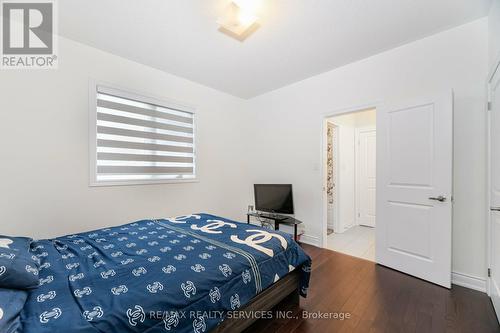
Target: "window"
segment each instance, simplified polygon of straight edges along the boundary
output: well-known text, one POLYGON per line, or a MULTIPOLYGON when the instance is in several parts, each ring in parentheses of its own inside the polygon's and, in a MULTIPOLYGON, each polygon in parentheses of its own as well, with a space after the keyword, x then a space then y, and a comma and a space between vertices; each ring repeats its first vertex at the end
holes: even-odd
POLYGON ((193 111, 187 107, 125 92, 111 88, 93 84, 91 107, 90 128, 91 185, 111 185, 161 183, 191 181, 196 179, 195 154, 195 119, 193 111))

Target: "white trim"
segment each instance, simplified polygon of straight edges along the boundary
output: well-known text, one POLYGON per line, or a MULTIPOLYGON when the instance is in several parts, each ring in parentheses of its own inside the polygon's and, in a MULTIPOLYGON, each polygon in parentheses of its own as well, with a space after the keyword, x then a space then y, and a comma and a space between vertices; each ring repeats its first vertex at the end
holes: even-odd
POLYGON ((320 247, 327 248, 327 205, 326 186, 325 182, 326 178, 326 151, 327 147, 326 132, 326 121, 328 118, 345 114, 372 109, 379 109, 384 103, 379 100, 371 103, 361 104, 357 106, 348 107, 321 114, 320 118, 322 129, 321 134, 322 132, 320 143, 320 155, 321 167, 319 188, 321 191, 321 214, 322 218, 321 223, 321 230, 320 247))
MULTIPOLYGON (((492 222, 490 205, 491 205, 491 149, 491 110, 488 110, 489 103, 491 102, 491 84, 497 73, 500 69, 500 55, 499 53, 497 60, 492 68, 486 84, 487 90, 487 99, 485 109, 487 116, 487 128, 486 133, 487 139, 486 143, 487 143, 486 153, 487 157, 486 164, 486 196, 487 200, 485 210, 486 208, 486 221, 487 225, 486 232, 486 241, 487 269, 493 269, 494 267, 492 262, 493 252, 493 243, 492 239, 493 235, 491 226, 492 222)), ((491 277, 486 277, 486 291, 494 306, 497 315, 500 308, 499 301, 497 297, 490 298, 493 290, 498 294, 500 292, 495 282, 491 277)))
POLYGON ((318 247, 321 247, 320 240, 320 238, 318 237, 305 234, 302 234, 300 237, 300 242, 318 247))
POLYGON ((89 187, 115 186, 138 185, 165 184, 194 183, 199 182, 197 165, 196 136, 197 129, 196 118, 196 107, 173 100, 169 100, 149 94, 136 91, 110 83, 104 82, 90 78, 89 81, 89 103, 88 107, 89 117, 88 139, 89 143, 89 187), (97 103, 97 90, 107 93, 129 99, 139 101, 189 113, 193 115, 193 168, 194 178, 178 179, 162 179, 140 180, 108 181, 97 181, 97 113, 96 109, 97 103))
POLYGON ((460 286, 479 291, 485 293, 487 292, 487 284, 486 279, 479 277, 473 276, 463 273, 456 272, 452 272, 452 284, 460 286))
MULTIPOLYGON (((491 92, 490 85, 491 80, 488 80, 487 85, 487 102, 485 106, 486 118, 486 186, 486 203, 485 207, 486 213, 486 244, 487 268, 492 267, 491 263, 492 253, 492 246, 491 221, 491 212, 490 208, 491 202, 491 144, 490 140, 491 138, 491 116, 488 107, 491 98, 490 97, 491 92)), ((486 289, 487 293, 491 298, 491 292, 493 285, 491 278, 487 277, 487 284, 486 289)))

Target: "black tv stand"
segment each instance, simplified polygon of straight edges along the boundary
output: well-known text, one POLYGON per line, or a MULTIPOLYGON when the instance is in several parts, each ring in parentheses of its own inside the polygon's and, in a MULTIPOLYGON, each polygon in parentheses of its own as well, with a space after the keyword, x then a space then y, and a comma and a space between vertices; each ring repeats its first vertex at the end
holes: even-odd
POLYGON ((273 221, 274 223, 275 230, 279 230, 280 223, 281 224, 293 226, 294 230, 294 240, 298 242, 297 226, 303 222, 294 218, 295 217, 274 214, 264 213, 253 212, 251 213, 247 213, 247 223, 250 224, 250 218, 253 217, 259 218, 263 218, 267 220, 273 221))
POLYGON ((256 213, 253 216, 264 218, 277 221, 282 221, 287 219, 290 217, 286 216, 277 214, 267 213, 256 213))

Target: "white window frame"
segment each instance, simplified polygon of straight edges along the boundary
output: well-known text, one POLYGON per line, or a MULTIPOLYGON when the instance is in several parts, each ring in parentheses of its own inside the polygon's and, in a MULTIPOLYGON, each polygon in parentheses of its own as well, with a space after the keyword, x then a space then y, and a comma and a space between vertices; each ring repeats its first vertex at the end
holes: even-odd
POLYGON ((116 86, 116 85, 91 79, 89 85, 89 186, 93 187, 112 186, 135 185, 165 184, 188 183, 192 183, 199 182, 197 163, 196 107, 174 101, 156 97, 129 89, 116 86), (109 181, 97 180, 97 102, 98 88, 104 90, 108 93, 124 98, 160 106, 190 113, 193 115, 193 168, 194 178, 178 179, 154 179, 109 181))

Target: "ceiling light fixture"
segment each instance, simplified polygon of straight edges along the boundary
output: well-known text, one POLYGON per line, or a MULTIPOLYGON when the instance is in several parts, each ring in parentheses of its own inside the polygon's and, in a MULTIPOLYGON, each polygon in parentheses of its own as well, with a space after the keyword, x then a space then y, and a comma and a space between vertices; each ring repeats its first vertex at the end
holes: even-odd
POLYGON ((219 18, 217 22, 220 26, 219 31, 223 32, 236 39, 243 41, 259 27, 257 13, 260 6, 260 0, 232 0, 225 9, 223 15, 219 18))

